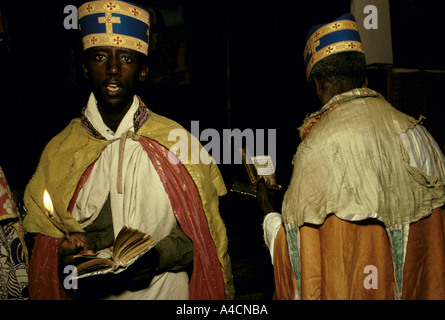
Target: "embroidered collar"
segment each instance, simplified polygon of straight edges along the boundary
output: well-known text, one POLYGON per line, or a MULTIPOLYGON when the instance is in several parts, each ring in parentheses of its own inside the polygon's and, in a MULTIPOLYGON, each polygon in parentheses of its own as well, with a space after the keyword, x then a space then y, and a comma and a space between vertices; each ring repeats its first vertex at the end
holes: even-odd
MULTIPOLYGON (((137 97, 139 100, 139 107, 134 114, 133 122, 134 128, 134 132, 137 132, 142 125, 148 120, 150 114, 148 109, 140 98, 141 97, 137 97)), ((94 127, 88 119, 86 115, 86 111, 87 105, 82 109, 81 116, 81 125, 84 129, 89 135, 102 140, 106 140, 94 127)))
POLYGON ((307 116, 304 121, 302 126, 299 129, 301 139, 304 140, 312 128, 325 116, 331 111, 335 108, 343 103, 354 99, 368 97, 377 97, 384 98, 378 93, 368 88, 357 88, 347 92, 334 96, 330 101, 319 110, 307 116))

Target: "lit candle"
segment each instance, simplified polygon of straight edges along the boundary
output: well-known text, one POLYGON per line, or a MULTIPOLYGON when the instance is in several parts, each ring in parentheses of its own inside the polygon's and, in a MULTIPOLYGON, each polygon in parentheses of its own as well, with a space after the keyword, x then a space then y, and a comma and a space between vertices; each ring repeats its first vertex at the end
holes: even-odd
POLYGON ((58 221, 54 219, 54 209, 52 201, 50 196, 47 190, 45 188, 43 196, 43 202, 45 210, 45 212, 49 219, 53 224, 56 228, 65 233, 65 235, 68 241, 70 241, 70 238, 69 233, 63 224, 59 223, 58 221))

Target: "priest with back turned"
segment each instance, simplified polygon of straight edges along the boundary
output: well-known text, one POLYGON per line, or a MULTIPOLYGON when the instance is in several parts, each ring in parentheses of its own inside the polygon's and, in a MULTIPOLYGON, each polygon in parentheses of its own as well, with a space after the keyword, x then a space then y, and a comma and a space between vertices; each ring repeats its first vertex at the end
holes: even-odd
POLYGON ((355 19, 349 13, 329 23, 315 26, 309 31, 304 54, 307 82, 321 108, 306 118, 299 130, 302 141, 294 157, 294 171, 282 205, 282 214, 276 212, 271 204, 264 181, 258 184, 258 200, 265 216, 264 225, 265 239, 270 250, 274 268, 277 299, 445 299, 445 293, 445 156, 421 122, 395 109, 378 93, 367 87, 365 55, 355 19))

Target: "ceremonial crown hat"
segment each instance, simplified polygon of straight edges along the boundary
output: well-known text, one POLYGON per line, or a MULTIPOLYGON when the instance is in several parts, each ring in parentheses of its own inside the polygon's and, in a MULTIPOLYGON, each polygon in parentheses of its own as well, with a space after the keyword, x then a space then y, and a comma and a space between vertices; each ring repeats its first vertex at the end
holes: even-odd
POLYGON ((308 79, 315 64, 324 59, 330 56, 338 53, 352 51, 364 53, 363 47, 360 38, 356 21, 352 14, 348 13, 330 23, 317 25, 313 27, 309 30, 306 44, 304 52, 304 56, 306 68, 306 75, 308 79))
POLYGON ((105 46, 110 46, 131 49, 142 53, 148 55, 148 50, 150 19, 148 11, 142 7, 128 2, 112 0, 100 0, 88 2, 79 7, 78 14, 79 27, 81 32, 84 51, 90 47, 105 46))

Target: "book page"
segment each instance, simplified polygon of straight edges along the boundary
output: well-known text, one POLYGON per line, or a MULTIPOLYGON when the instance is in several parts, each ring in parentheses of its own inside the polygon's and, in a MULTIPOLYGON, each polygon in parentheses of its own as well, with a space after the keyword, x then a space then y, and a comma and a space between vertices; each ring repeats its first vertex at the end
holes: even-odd
POLYGON ((78 255, 75 259, 75 263, 77 266, 78 279, 90 276, 112 272, 117 273, 124 271, 131 264, 157 244, 158 241, 154 238, 138 230, 124 226, 119 233, 116 238, 113 249, 109 248, 99 251, 93 255, 78 255))
POLYGON ((271 186, 276 185, 275 169, 273 163, 271 156, 267 155, 262 155, 264 156, 256 156, 252 157, 252 161, 257 171, 257 173, 260 178, 263 177, 271 186))
POLYGON ((114 261, 108 258, 90 258, 80 257, 80 260, 85 259, 87 259, 76 266, 78 276, 92 272, 101 270, 111 268, 115 265, 114 261))
POLYGON ((124 226, 120 233, 118 235, 116 239, 116 243, 113 254, 113 260, 120 264, 124 264, 154 244, 156 240, 150 236, 138 230, 134 229, 128 228, 124 226))

